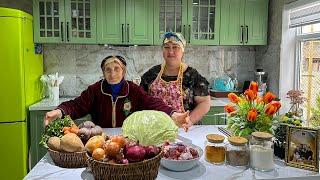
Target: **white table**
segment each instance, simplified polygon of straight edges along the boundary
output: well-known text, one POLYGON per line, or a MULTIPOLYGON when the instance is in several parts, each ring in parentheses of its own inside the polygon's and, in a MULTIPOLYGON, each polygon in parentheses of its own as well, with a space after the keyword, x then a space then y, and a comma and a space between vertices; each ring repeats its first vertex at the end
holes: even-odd
MULTIPOLYGON (((244 171, 236 168, 225 165, 213 165, 205 161, 203 156, 202 156, 197 166, 196 166, 190 170, 183 172, 176 172, 170 171, 160 166, 157 180, 178 179, 185 179, 183 180, 192 179, 206 180, 219 179, 241 179, 245 180, 252 179, 296 179, 307 180, 320 179, 320 175, 319 173, 286 166, 281 161, 276 161, 275 170, 270 172, 260 172, 249 169, 244 171)), ((66 169, 55 166, 48 154, 46 154, 27 175, 24 179, 28 180, 47 179, 65 179, 70 180, 83 179, 90 180, 94 179, 92 174, 84 168, 66 169)), ((192 140, 192 143, 204 149, 204 143, 207 134, 214 133, 220 133, 217 128, 219 126, 209 125, 204 126, 193 126, 187 134, 183 130, 179 129, 179 135, 192 140)), ((119 134, 120 130, 119 128, 107 128, 105 130, 108 135, 119 134)))

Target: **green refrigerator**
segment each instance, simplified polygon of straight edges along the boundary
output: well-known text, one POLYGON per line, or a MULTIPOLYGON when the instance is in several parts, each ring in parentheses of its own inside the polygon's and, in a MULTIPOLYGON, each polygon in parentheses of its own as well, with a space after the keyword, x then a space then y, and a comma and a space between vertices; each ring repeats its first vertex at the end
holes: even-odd
POLYGON ((28 162, 28 106, 40 100, 41 98, 41 84, 39 80, 43 72, 43 59, 42 55, 36 54, 33 39, 33 35, 32 16, 19 10, 0 7, 0 78, 1 80, 0 93, 0 171, 1 179, 11 180, 21 180, 27 174, 28 162))

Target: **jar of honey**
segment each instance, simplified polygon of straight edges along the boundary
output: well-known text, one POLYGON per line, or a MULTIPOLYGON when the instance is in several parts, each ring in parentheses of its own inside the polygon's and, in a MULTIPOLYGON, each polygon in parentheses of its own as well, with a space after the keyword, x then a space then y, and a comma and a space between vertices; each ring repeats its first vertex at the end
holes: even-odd
POLYGON ((207 140, 205 142, 205 160, 209 162, 217 165, 224 164, 225 160, 225 155, 226 151, 224 141, 224 136, 217 134, 209 134, 206 136, 207 140))

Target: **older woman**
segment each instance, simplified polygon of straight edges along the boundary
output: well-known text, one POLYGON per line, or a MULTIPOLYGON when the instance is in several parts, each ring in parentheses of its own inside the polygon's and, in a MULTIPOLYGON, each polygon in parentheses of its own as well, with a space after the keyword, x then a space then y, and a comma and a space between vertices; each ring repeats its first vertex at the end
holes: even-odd
POLYGON ((210 99, 208 87, 209 83, 204 77, 199 74, 197 70, 184 63, 183 58, 186 41, 180 33, 167 32, 164 36, 162 46, 164 62, 160 65, 156 65, 149 70, 142 76, 140 85, 153 96, 161 98, 165 103, 179 112, 183 112, 190 111, 190 122, 194 124, 201 120, 201 118, 210 110, 210 99))
POLYGON ((73 100, 61 103, 56 109, 46 113, 44 120, 44 124, 46 125, 52 121, 65 115, 70 115, 73 120, 84 116, 87 114, 91 114, 92 120, 95 124, 105 128, 109 127, 121 127, 125 118, 133 112, 146 109, 163 111, 172 117, 176 124, 181 127, 187 128, 189 119, 188 113, 181 113, 177 112, 172 108, 166 105, 161 99, 153 97, 143 90, 142 88, 130 81, 126 81, 124 78, 126 71, 126 63, 124 58, 120 56, 108 56, 101 62, 101 67, 105 79, 99 81, 89 86, 86 90, 81 93, 81 95, 73 100))

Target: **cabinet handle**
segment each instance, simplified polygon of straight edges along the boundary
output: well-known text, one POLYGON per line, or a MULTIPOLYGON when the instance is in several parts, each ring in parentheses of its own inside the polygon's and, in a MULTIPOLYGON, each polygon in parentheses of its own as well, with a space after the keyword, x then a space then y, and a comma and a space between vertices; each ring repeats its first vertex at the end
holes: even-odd
POLYGON ((63 26, 63 22, 61 22, 61 28, 60 26, 61 30, 61 39, 63 43, 64 40, 64 35, 63 26))
POLYGON ((183 25, 183 35, 186 39, 186 25, 183 25))
POLYGON ((240 31, 241 29, 240 40, 241 45, 243 42, 244 34, 243 36, 244 30, 244 26, 241 25, 240 28, 241 26, 240 31))
POLYGON ((124 43, 124 24, 121 24, 122 34, 122 43, 124 43))
POLYGON ((67 36, 67 40, 69 43, 69 22, 66 23, 67 29, 66 30, 67 36))
POLYGON ((191 25, 189 25, 189 36, 188 40, 189 38, 188 43, 190 43, 191 35, 191 25))
POLYGON ((246 42, 244 43, 248 43, 248 26, 246 24, 246 42))
POLYGON ((127 42, 129 42, 129 24, 127 24, 127 42))

